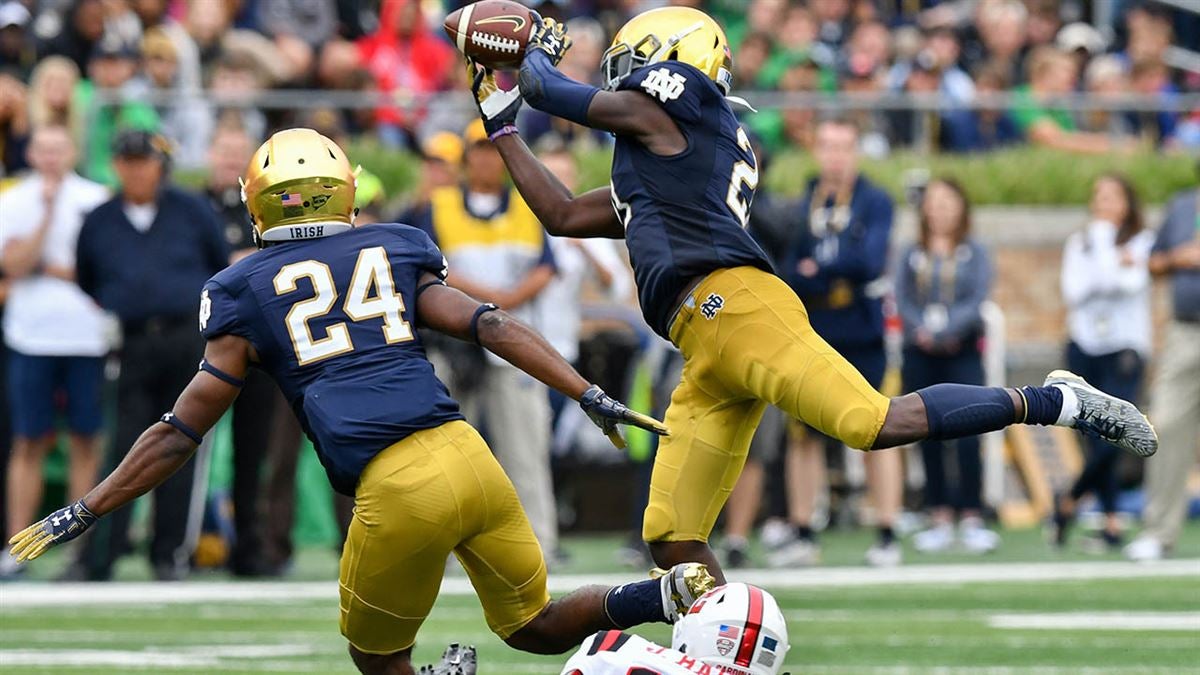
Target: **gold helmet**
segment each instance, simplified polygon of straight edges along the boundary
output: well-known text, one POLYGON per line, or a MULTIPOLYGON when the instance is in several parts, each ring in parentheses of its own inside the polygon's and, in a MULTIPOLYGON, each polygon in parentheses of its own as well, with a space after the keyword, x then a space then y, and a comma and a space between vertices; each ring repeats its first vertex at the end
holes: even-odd
POLYGON ((664 7, 643 12, 627 22, 615 36, 612 44, 603 55, 601 67, 605 88, 612 91, 634 70, 650 64, 671 60, 686 63, 697 68, 715 82, 724 94, 728 94, 732 81, 732 57, 725 34, 717 22, 700 10, 684 7, 664 7))
POLYGON ((312 129, 294 128, 275 133, 255 151, 241 183, 243 200, 250 214, 258 242, 275 242, 326 236, 351 229, 356 213, 354 203, 357 184, 356 178, 361 168, 352 169, 346 155, 337 144, 312 129))

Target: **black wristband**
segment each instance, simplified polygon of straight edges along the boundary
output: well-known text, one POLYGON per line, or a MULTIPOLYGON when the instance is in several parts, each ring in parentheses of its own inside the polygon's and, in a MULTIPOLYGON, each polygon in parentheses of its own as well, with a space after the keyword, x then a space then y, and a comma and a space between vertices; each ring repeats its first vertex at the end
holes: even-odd
POLYGON ((478 321, 483 314, 500 309, 493 303, 486 303, 479 306, 475 311, 470 323, 470 334, 473 342, 480 344, 478 333, 478 321))
POLYGON ((246 380, 231 375, 223 371, 208 363, 206 359, 202 359, 199 364, 199 370, 206 372, 228 384, 240 388, 244 386, 246 380))
POLYGON ((204 437, 191 427, 178 419, 173 412, 166 412, 160 418, 160 422, 168 424, 185 435, 197 445, 201 444, 204 437))

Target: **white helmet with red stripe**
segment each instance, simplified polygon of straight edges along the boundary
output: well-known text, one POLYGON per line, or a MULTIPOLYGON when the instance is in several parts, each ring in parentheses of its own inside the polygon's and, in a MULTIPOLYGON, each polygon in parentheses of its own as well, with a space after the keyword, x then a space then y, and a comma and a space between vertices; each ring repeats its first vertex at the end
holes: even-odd
POLYGON ((779 675, 789 648, 786 623, 775 599, 767 592, 757 587, 740 583, 731 583, 713 589, 696 600, 687 614, 674 624, 672 647, 703 663, 720 667, 722 675, 779 675))

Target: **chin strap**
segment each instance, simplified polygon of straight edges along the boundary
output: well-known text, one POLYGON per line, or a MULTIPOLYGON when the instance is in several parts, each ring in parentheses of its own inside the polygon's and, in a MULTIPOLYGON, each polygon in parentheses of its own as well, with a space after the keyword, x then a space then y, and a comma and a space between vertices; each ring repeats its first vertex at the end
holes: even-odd
POLYGON ((737 96, 728 95, 724 98, 732 104, 735 104, 744 108, 754 113, 760 112, 755 108, 744 98, 737 96))

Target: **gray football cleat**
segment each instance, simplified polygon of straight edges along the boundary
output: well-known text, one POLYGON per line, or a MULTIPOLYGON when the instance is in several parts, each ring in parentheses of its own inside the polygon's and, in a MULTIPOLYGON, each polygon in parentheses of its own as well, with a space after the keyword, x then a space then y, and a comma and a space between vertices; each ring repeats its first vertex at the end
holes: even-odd
POLYGON ((706 565, 701 563, 681 563, 667 570, 656 568, 650 572, 651 579, 659 579, 664 613, 669 623, 674 623, 681 617, 687 613, 693 603, 701 596, 716 587, 715 579, 709 572, 706 565))
POLYGON ((1065 370, 1055 370, 1046 377, 1044 386, 1060 385, 1069 388, 1078 400, 1078 410, 1070 425, 1083 434, 1104 440, 1141 457, 1148 457, 1156 453, 1158 446, 1157 434, 1147 418, 1132 403, 1104 393, 1087 383, 1082 377, 1065 370))
POLYGON ((477 665, 476 649, 472 646, 463 647, 458 643, 451 643, 444 652, 441 661, 436 664, 423 666, 417 671, 419 675, 476 675, 477 665))

